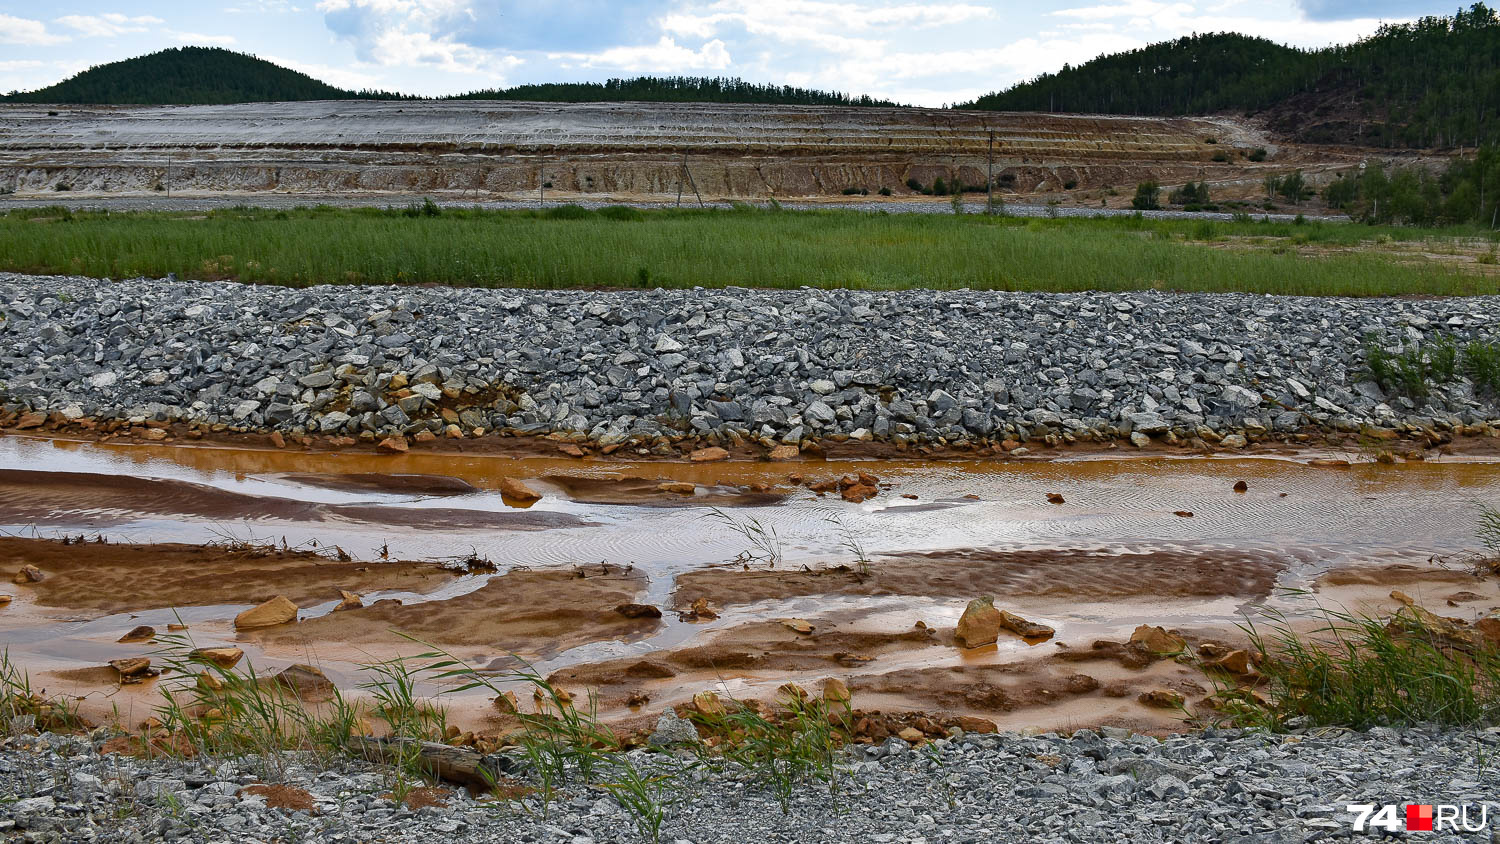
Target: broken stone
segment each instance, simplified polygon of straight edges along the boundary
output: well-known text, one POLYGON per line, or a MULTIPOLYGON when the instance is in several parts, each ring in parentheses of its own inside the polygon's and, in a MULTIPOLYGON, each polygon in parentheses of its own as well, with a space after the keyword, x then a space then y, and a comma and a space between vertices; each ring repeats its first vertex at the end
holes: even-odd
POLYGON ((121 678, 126 678, 144 675, 151 669, 150 659, 146 657, 128 657, 108 661, 109 665, 117 671, 121 678))
POLYGON ((955 638, 964 648, 974 648, 996 643, 1001 625, 1000 612, 993 605, 993 597, 986 596, 970 601, 959 621, 955 633, 955 638))
POLYGON ((914 744, 924 740, 925 736, 921 731, 913 727, 906 727, 899 731, 897 735, 903 740, 914 744))
POLYGON ((116 641, 119 643, 141 643, 151 641, 157 633, 153 627, 146 625, 141 625, 132 629, 116 641))
POLYGON ((626 603, 615 607, 613 611, 628 619, 659 618, 663 615, 661 611, 657 606, 635 603, 626 603))
POLYGON ((17 584, 27 584, 40 582, 45 579, 46 575, 38 568, 35 565, 27 564, 20 569, 13 578, 13 582, 17 584))
POLYGON ((955 725, 967 733, 989 734, 998 732, 998 725, 992 721, 981 718, 969 716, 960 716, 955 719, 955 725))
POLYGON ((542 495, 520 480, 509 478, 505 478, 500 481, 499 487, 502 497, 523 502, 533 502, 541 499, 542 495))
POLYGON ((671 668, 662 664, 645 660, 641 660, 627 667, 623 673, 629 677, 641 679, 663 679, 676 676, 676 672, 671 668))
POLYGON ((1248 484, 1242 480, 1235 483, 1233 488, 1234 492, 1243 493, 1248 491, 1248 484))
POLYGON ((1052 504, 1059 505, 1064 504, 1065 500, 1063 495, 1056 493, 1048 493, 1046 496, 1047 501, 1052 504))
POLYGON ((519 703, 514 691, 506 690, 493 699, 493 704, 496 710, 504 714, 519 714, 519 703))
POLYGON ((245 611, 236 616, 234 623, 236 629, 242 630, 269 627, 296 621, 298 616, 298 606, 283 596, 277 596, 253 608, 245 611))
POLYGON ((382 452, 390 454, 395 454, 406 453, 409 449, 408 442, 404 436, 390 436, 380 441, 377 445, 377 449, 382 452))
POLYGON ((1249 653, 1243 649, 1236 649, 1207 664, 1208 667, 1220 669, 1239 676, 1248 676, 1255 673, 1249 653))
POLYGON ((1152 653, 1163 655, 1179 653, 1185 649, 1186 643, 1182 637, 1170 633, 1160 626, 1139 625, 1133 632, 1129 641, 1133 643, 1139 643, 1152 653))
POLYGON ((809 635, 813 633, 814 629, 813 625, 809 622, 803 619, 794 618, 781 621, 784 627, 802 635, 809 635))
POLYGON ((336 686, 318 668, 305 664, 294 664, 275 675, 274 682, 295 693, 298 698, 305 701, 313 701, 325 699, 332 696, 336 686))
POLYGON ((343 590, 339 590, 340 596, 340 601, 333 609, 334 612, 342 611, 361 608, 364 606, 361 596, 357 594, 343 590))
POLYGON ((1177 510, 1179 511, 1174 511, 1174 515, 1185 518, 1189 518, 1194 516, 1193 512, 1184 510, 1177 510))
POLYGON ((768 456, 771 461, 779 462, 788 461, 796 459, 800 456, 800 450, 797 445, 783 444, 772 448, 768 456))
POLYGON ((228 669, 234 667, 244 655, 244 651, 236 647, 212 647, 195 649, 188 654, 191 659, 210 662, 222 668, 228 669))
POLYGON ((999 626, 1027 639, 1049 638, 1054 635, 1055 630, 1049 626, 1030 621, 1008 611, 999 611, 999 626))
POLYGON ((714 446, 692 451, 689 455, 690 462, 695 463, 714 462, 727 460, 730 454, 725 448, 714 446))
POLYGON ((828 678, 823 684, 822 698, 826 704, 841 706, 846 706, 850 703, 852 698, 848 685, 840 678, 828 678))
POLYGON ((699 598, 692 602, 689 610, 685 613, 681 613, 681 619, 687 621, 710 621, 718 618, 718 614, 710 607, 706 598, 699 598))
POLYGON ((1181 693, 1167 689, 1157 689, 1145 692, 1138 696, 1138 701, 1142 704, 1156 708, 1178 709, 1184 705, 1185 699, 1181 693))
POLYGON ((708 690, 694 695, 692 702, 693 708, 700 714, 706 717, 723 717, 726 713, 725 706, 716 693, 708 690))
POLYGON ((663 482, 657 486, 658 491, 669 493, 687 495, 691 495, 695 493, 697 488, 696 484, 688 482, 663 482))

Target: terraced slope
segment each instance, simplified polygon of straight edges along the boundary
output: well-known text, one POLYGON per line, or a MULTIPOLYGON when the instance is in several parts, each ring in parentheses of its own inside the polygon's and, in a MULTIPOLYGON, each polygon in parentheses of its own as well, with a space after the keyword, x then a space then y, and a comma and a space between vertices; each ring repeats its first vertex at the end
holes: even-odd
POLYGON ((943 110, 693 104, 320 101, 212 106, 0 106, 0 186, 21 195, 58 192, 121 193, 278 191, 315 194, 449 192, 488 197, 547 188, 560 194, 632 196, 675 195, 680 186, 713 197, 750 198, 836 195, 851 187, 909 195, 908 182, 982 185, 986 179, 991 133, 996 181, 1008 193, 1131 187, 1141 179, 1259 182, 1258 171, 1284 168, 1301 154, 1280 148, 1250 125, 1219 118, 1158 118, 968 112, 943 110), (1256 165, 1245 158, 1256 146, 1271 149, 1271 160, 1256 165))

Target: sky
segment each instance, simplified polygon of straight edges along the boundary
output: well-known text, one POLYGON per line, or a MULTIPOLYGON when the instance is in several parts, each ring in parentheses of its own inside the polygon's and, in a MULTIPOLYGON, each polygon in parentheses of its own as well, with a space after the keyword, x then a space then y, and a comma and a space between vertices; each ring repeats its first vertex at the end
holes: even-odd
POLYGON ((642 75, 737 76, 753 82, 797 85, 934 106, 963 101, 1099 55, 1193 33, 1238 31, 1305 48, 1348 42, 1370 34, 1381 24, 1456 11, 1454 0, 1036 0, 1027 3, 995 0, 576 0, 202 0, 136 0, 127 5, 109 0, 0 0, 0 92, 46 86, 89 67, 178 45, 221 46, 260 56, 344 88, 375 88, 431 96, 534 82, 595 80, 642 75))

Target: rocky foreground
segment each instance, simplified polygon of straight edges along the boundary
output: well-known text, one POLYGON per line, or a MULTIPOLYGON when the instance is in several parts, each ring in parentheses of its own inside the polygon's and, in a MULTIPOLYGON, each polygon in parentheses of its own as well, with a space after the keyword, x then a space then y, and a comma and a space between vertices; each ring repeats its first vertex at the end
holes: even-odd
POLYGON ((1055 295, 965 291, 721 290, 558 291, 332 286, 303 289, 167 280, 116 281, 0 274, 0 395, 5 402, 0 424, 33 427, 82 420, 138 424, 167 422, 381 440, 566 432, 605 446, 629 443, 668 452, 687 435, 699 444, 775 446, 823 438, 957 444, 1002 444, 1013 453, 1033 442, 1165 437, 1241 447, 1249 440, 1307 430, 1476 426, 1486 434, 1500 407, 1461 376, 1419 400, 1387 394, 1364 373, 1365 336, 1394 350, 1440 337, 1495 340, 1500 297, 1411 300, 1365 300, 1140 292, 1055 295))
MULTIPOLYGON (((1354 733, 1336 730, 1289 735, 1214 730, 1160 740, 1106 728, 1103 736, 1086 729, 1066 736, 966 735, 916 748, 895 737, 878 747, 854 747, 843 754, 833 793, 825 785, 799 784, 784 812, 775 794, 735 768, 689 768, 664 788, 661 840, 672 842, 1138 842, 1304 842, 1381 836, 1354 832, 1348 804, 1396 804, 1403 823, 1407 803, 1466 805, 1470 827, 1489 821, 1483 832, 1423 834, 1420 840, 1489 842, 1500 823, 1495 755, 1500 749, 1500 727, 1478 732, 1418 728, 1354 733)), ((89 738, 48 734, 7 739, 0 747, 0 795, 0 833, 24 841, 429 841, 604 842, 645 840, 630 813, 603 788, 570 787, 545 811, 534 795, 519 801, 477 800, 461 792, 417 792, 428 806, 414 810, 395 799, 392 773, 368 766, 294 754, 276 759, 149 761, 100 752, 89 738)), ((662 772, 687 763, 688 756, 633 751, 636 766, 662 772)))

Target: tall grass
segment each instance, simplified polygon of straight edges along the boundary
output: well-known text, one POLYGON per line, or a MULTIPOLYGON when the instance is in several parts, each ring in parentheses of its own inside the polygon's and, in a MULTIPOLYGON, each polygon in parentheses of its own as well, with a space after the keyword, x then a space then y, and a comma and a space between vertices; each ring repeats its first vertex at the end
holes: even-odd
POLYGON ((437 209, 234 209, 197 214, 24 209, 0 216, 0 270, 111 277, 162 276, 300 285, 319 283, 434 283, 477 286, 564 287, 703 286, 901 288, 918 287, 1058 291, 1149 289, 1364 296, 1415 293, 1459 295, 1496 292, 1495 280, 1438 264, 1404 264, 1383 254, 1348 253, 1303 257, 1291 250, 1256 247, 1221 249, 1192 241, 1195 236, 1295 239, 1297 243, 1355 244, 1376 237, 1440 237, 1435 233, 1331 224, 1215 223, 1209 230, 1192 221, 1149 221, 1132 218, 1027 220, 983 215, 890 215, 855 211, 777 212, 746 207, 728 210, 591 211, 577 207, 540 212, 437 209))
POLYGON ((1297 632, 1287 617, 1274 615, 1267 629, 1246 625, 1264 682, 1262 700, 1243 690, 1220 695, 1231 699, 1231 716, 1240 723, 1275 728, 1297 725, 1314 726, 1335 725, 1359 729, 1429 723, 1465 726, 1494 723, 1500 712, 1500 650, 1476 636, 1457 636, 1427 614, 1405 609, 1387 620, 1324 608, 1322 625, 1311 632, 1297 632))

